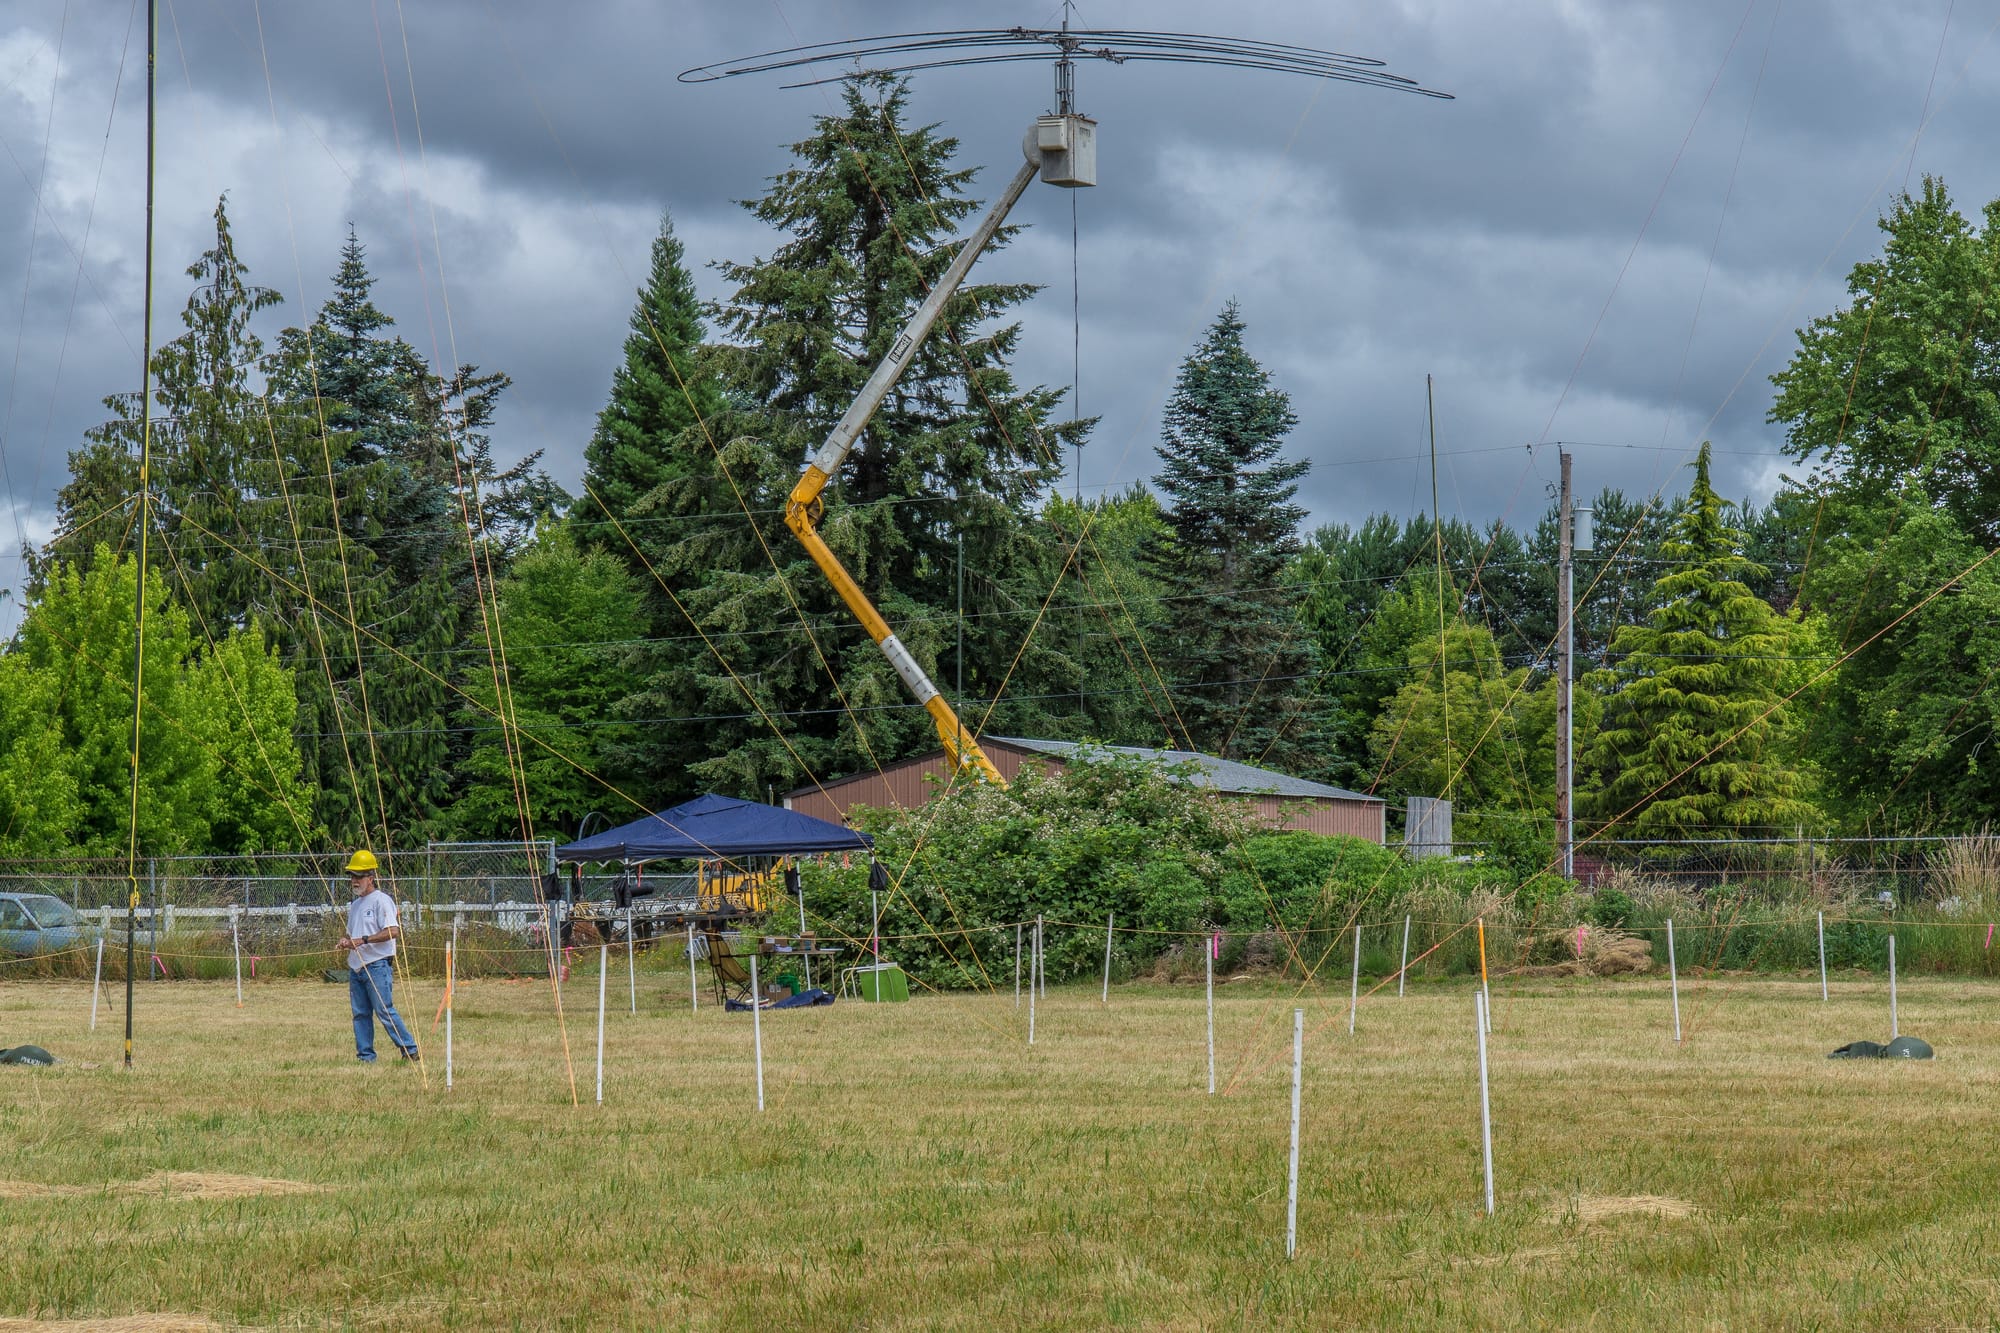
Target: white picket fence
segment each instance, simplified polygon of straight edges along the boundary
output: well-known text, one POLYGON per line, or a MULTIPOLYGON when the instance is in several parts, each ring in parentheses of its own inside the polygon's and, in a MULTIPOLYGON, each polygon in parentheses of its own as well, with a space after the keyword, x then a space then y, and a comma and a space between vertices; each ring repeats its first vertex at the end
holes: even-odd
MULTIPOLYGON (((313 926, 328 917, 345 917, 345 904, 287 904, 281 907, 187 906, 168 903, 157 911, 144 905, 136 912, 136 931, 143 936, 173 935, 177 929, 214 927, 222 930, 239 923, 247 929, 259 921, 282 924, 285 929, 313 926)), ((467 923, 486 919, 503 930, 522 934, 545 917, 545 908, 533 902, 506 901, 497 903, 456 902, 441 904, 406 903, 402 907, 405 923, 413 928, 429 923, 467 923)), ((84 922, 95 924, 104 934, 123 933, 128 913, 108 904, 79 913, 84 922)))

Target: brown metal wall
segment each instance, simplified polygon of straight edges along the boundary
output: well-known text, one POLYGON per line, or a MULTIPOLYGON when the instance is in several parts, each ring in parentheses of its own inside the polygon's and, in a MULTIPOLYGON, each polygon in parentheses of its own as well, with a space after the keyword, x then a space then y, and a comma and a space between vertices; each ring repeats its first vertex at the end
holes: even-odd
MULTIPOLYGON (((949 770, 942 752, 926 759, 893 765, 882 773, 862 774, 827 783, 821 788, 795 793, 787 798, 789 807, 809 815, 840 823, 849 808, 863 805, 880 808, 911 808, 925 804, 949 770)), ((988 741, 982 745, 994 766, 1007 781, 1013 782, 1029 753, 988 741)), ((1055 764, 1045 756, 1035 756, 1040 763, 1055 764)))
POLYGON ((1384 804, 1328 798, 1286 798, 1259 796, 1245 799, 1252 803, 1256 820, 1270 827, 1326 835, 1350 835, 1378 843, 1383 843, 1384 804))
MULTIPOLYGON (((925 803, 935 789, 932 779, 942 779, 948 770, 943 754, 892 766, 884 773, 856 775, 787 797, 789 808, 832 822, 842 822, 848 809, 859 806, 911 808, 925 803)), ((1379 844, 1384 841, 1384 803, 1335 799, 1258 796, 1244 798, 1252 804, 1254 817, 1267 827, 1360 837, 1379 844)), ((1055 770, 1061 768, 1061 760, 988 741, 983 746, 996 769, 1011 783, 1028 760, 1055 770)))

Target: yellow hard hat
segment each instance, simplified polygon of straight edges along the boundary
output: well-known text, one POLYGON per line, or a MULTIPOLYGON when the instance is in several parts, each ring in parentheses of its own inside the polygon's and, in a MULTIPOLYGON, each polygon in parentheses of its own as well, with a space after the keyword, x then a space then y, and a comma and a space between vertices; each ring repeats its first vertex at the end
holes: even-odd
POLYGON ((364 848, 355 851, 343 869, 350 875, 356 875, 375 872, 378 868, 378 860, 370 850, 364 848))

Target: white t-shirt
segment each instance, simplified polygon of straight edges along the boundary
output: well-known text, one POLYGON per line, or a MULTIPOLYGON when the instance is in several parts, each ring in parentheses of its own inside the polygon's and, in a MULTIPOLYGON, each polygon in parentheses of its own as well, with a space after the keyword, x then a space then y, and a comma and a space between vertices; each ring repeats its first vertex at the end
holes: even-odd
MULTIPOLYGON (((347 934, 349 938, 358 940, 399 924, 398 910, 394 901, 388 894, 377 888, 350 903, 347 916, 347 934)), ((349 970, 358 970, 377 960, 393 957, 396 951, 396 940, 361 945, 351 950, 346 957, 349 970)))

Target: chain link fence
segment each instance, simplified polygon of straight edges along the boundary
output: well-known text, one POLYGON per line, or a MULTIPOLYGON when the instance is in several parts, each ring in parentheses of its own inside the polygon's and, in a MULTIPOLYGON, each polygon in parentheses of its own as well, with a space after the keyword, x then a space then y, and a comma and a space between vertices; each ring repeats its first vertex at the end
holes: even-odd
MULTIPOLYGON (((246 855, 142 858, 130 876, 125 858, 78 857, 8 858, 0 861, 0 893, 44 895, 60 899, 83 917, 113 929, 123 926, 134 878, 138 882, 140 931, 153 934, 172 932, 175 916, 190 919, 282 917, 294 925, 345 911, 350 898, 344 869, 346 852, 308 853, 291 852, 246 855)), ((544 875, 553 868, 553 842, 437 843, 382 854, 382 884, 419 920, 433 912, 451 910, 521 930, 540 916, 544 875)), ((584 887, 609 896, 611 876, 584 887)))
POLYGON ((1759 886, 1810 889, 1817 895, 1888 897, 1901 904, 1947 895, 1954 865, 1990 859, 1993 849, 1988 835, 1985 836, 1815 837, 1697 840, 1592 840, 1579 844, 1574 860, 1577 882, 1591 889, 1625 871, 1691 891, 1759 886))

